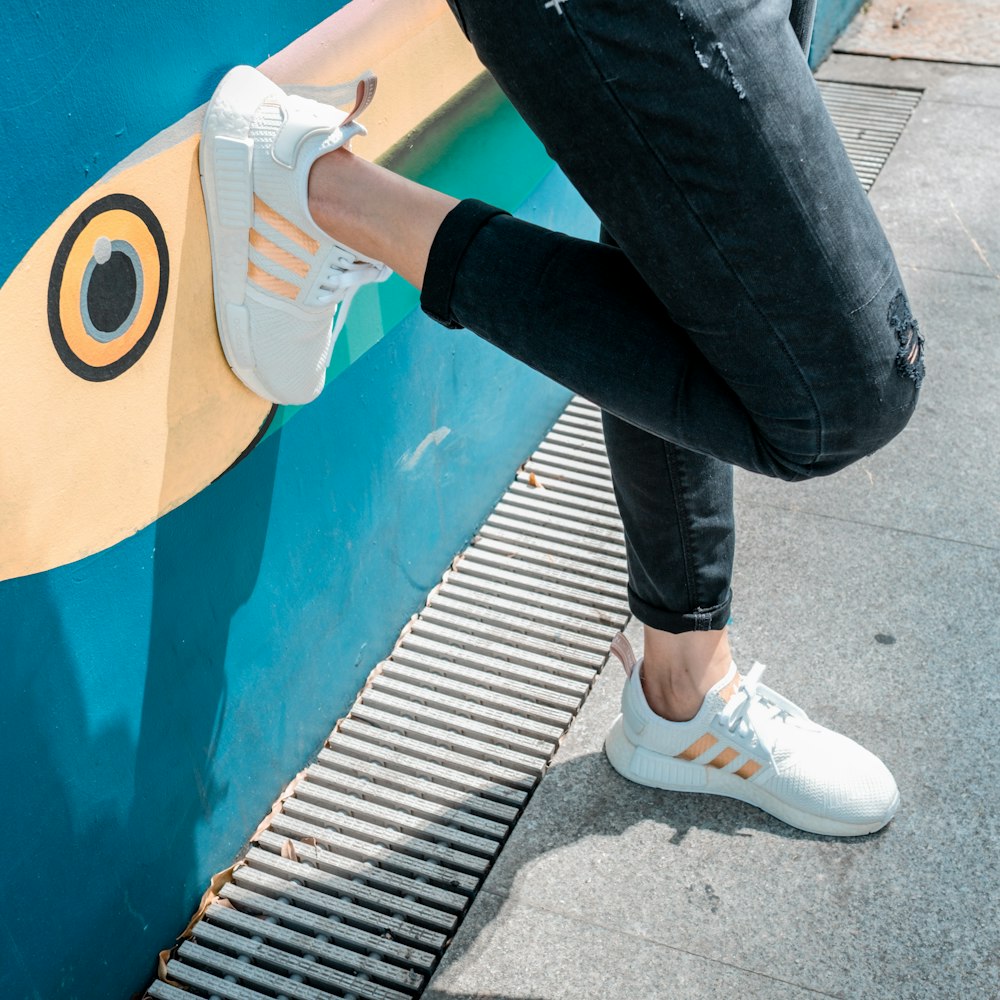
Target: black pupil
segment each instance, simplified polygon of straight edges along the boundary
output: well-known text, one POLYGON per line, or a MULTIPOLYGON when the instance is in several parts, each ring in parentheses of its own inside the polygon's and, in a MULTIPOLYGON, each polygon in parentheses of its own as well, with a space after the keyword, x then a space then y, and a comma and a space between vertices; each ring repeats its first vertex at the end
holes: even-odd
POLYGON ((87 291, 87 307, 90 320, 96 330, 107 333, 116 331, 127 319, 134 305, 137 291, 136 272, 128 254, 115 250, 105 264, 99 264, 93 269, 87 291))

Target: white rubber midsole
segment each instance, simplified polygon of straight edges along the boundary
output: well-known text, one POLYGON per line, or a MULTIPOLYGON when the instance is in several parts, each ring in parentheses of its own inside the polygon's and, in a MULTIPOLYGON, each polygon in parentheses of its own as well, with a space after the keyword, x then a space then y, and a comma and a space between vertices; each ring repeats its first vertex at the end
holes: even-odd
POLYGON ((849 823, 808 813, 783 802, 758 783, 702 765, 695 764, 649 750, 631 742, 625 732, 623 717, 619 715, 609 732, 605 742, 605 752, 614 769, 628 780, 650 787, 676 791, 713 794, 733 798, 755 806, 796 828, 816 834, 835 836, 860 836, 880 830, 892 818, 898 806, 898 792, 891 806, 882 817, 866 823, 849 823))
POLYGON ((258 379, 249 336, 249 314, 245 307, 248 261, 248 235, 253 221, 252 168, 253 143, 249 136, 247 122, 257 109, 274 91, 273 85, 254 71, 239 66, 224 78, 207 106, 206 125, 199 148, 199 165, 206 208, 213 266, 213 288, 219 337, 226 360, 236 375, 257 394, 278 403, 258 379), (231 92, 228 102, 233 114, 220 109, 218 97, 224 86, 231 92), (234 73, 245 77, 237 88, 232 86, 234 73), (240 107, 232 107, 232 93, 239 93, 240 107))

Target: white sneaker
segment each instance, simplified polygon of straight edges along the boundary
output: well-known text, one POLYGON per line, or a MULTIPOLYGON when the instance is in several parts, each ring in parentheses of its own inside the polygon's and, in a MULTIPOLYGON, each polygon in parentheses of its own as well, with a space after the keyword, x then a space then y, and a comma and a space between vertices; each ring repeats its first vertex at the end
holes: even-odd
POLYGON ((622 711, 606 738, 605 751, 613 767, 627 779, 656 788, 723 795, 755 805, 793 827, 813 833, 837 836, 854 836, 872 833, 887 824, 898 808, 899 794, 891 773, 877 757, 848 738, 811 722, 801 709, 759 682, 764 667, 758 663, 741 679, 734 663, 726 677, 709 691, 698 714, 689 722, 667 722, 649 708, 640 682, 641 666, 624 637, 617 637, 614 650, 625 666, 627 680, 622 696, 622 711))
POLYGON ((385 280, 391 272, 383 263, 367 258, 333 239, 315 224, 308 209, 309 170, 317 157, 341 147, 365 130, 354 118, 370 101, 376 81, 371 74, 348 86, 356 106, 349 112, 284 92, 255 69, 241 65, 226 74, 207 107, 199 157, 211 245, 216 316, 223 349, 232 370, 251 390, 278 404, 308 403, 322 391, 334 341, 342 328, 354 293, 364 284, 385 280))

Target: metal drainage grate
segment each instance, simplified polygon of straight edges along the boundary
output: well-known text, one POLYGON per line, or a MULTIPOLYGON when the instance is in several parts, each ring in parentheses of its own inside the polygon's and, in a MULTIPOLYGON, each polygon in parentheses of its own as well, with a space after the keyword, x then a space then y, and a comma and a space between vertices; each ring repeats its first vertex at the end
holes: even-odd
POLYGON ((165 966, 168 981, 155 981, 147 995, 168 1000, 196 997, 230 1000, 361 998, 399 1000, 418 996, 607 657, 612 637, 626 622, 624 541, 609 477, 598 409, 583 400, 572 401, 474 539, 402 634, 390 658, 380 665, 317 759, 290 787, 240 863, 165 966))
POLYGON ((817 83, 824 101, 856 171, 866 191, 871 188, 922 96, 923 91, 820 80, 817 83))

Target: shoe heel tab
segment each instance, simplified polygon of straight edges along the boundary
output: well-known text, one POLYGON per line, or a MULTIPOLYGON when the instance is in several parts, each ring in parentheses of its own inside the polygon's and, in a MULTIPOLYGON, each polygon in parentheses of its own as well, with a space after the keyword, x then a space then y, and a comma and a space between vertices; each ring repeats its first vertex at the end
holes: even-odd
POLYGON ((631 677, 633 671, 638 660, 630 643, 623 633, 619 632, 615 636, 611 644, 610 651, 621 663, 627 677, 631 677))
POLYGON ((344 124, 354 121, 358 115, 362 114, 371 103, 375 95, 377 84, 377 76, 371 71, 366 71, 354 81, 355 95, 354 105, 347 115, 344 124))
POLYGON ((377 83, 376 73, 366 70, 355 78, 344 83, 332 85, 326 84, 321 85, 300 83, 290 83, 286 85, 288 95, 301 97, 336 108, 341 115, 347 115, 341 123, 346 125, 353 121, 368 108, 375 95, 377 83))
MULTIPOLYGON (((299 88, 271 101, 280 116, 280 127, 271 148, 271 157, 279 166, 294 170, 299 162, 300 154, 307 141, 314 137, 340 136, 336 144, 313 148, 316 155, 346 145, 355 134, 366 134, 366 129, 356 119, 370 104, 374 96, 377 80, 373 73, 366 72, 347 84, 325 88, 299 88), (350 105, 350 111, 343 111, 343 105, 350 105)), ((303 165, 311 167, 311 160, 303 165)))
POLYGON ((327 85, 289 84, 287 88, 290 95, 295 95, 334 107, 342 114, 347 114, 340 124, 347 125, 354 121, 371 104, 376 92, 377 78, 374 72, 367 70, 353 79, 341 84, 327 85))

